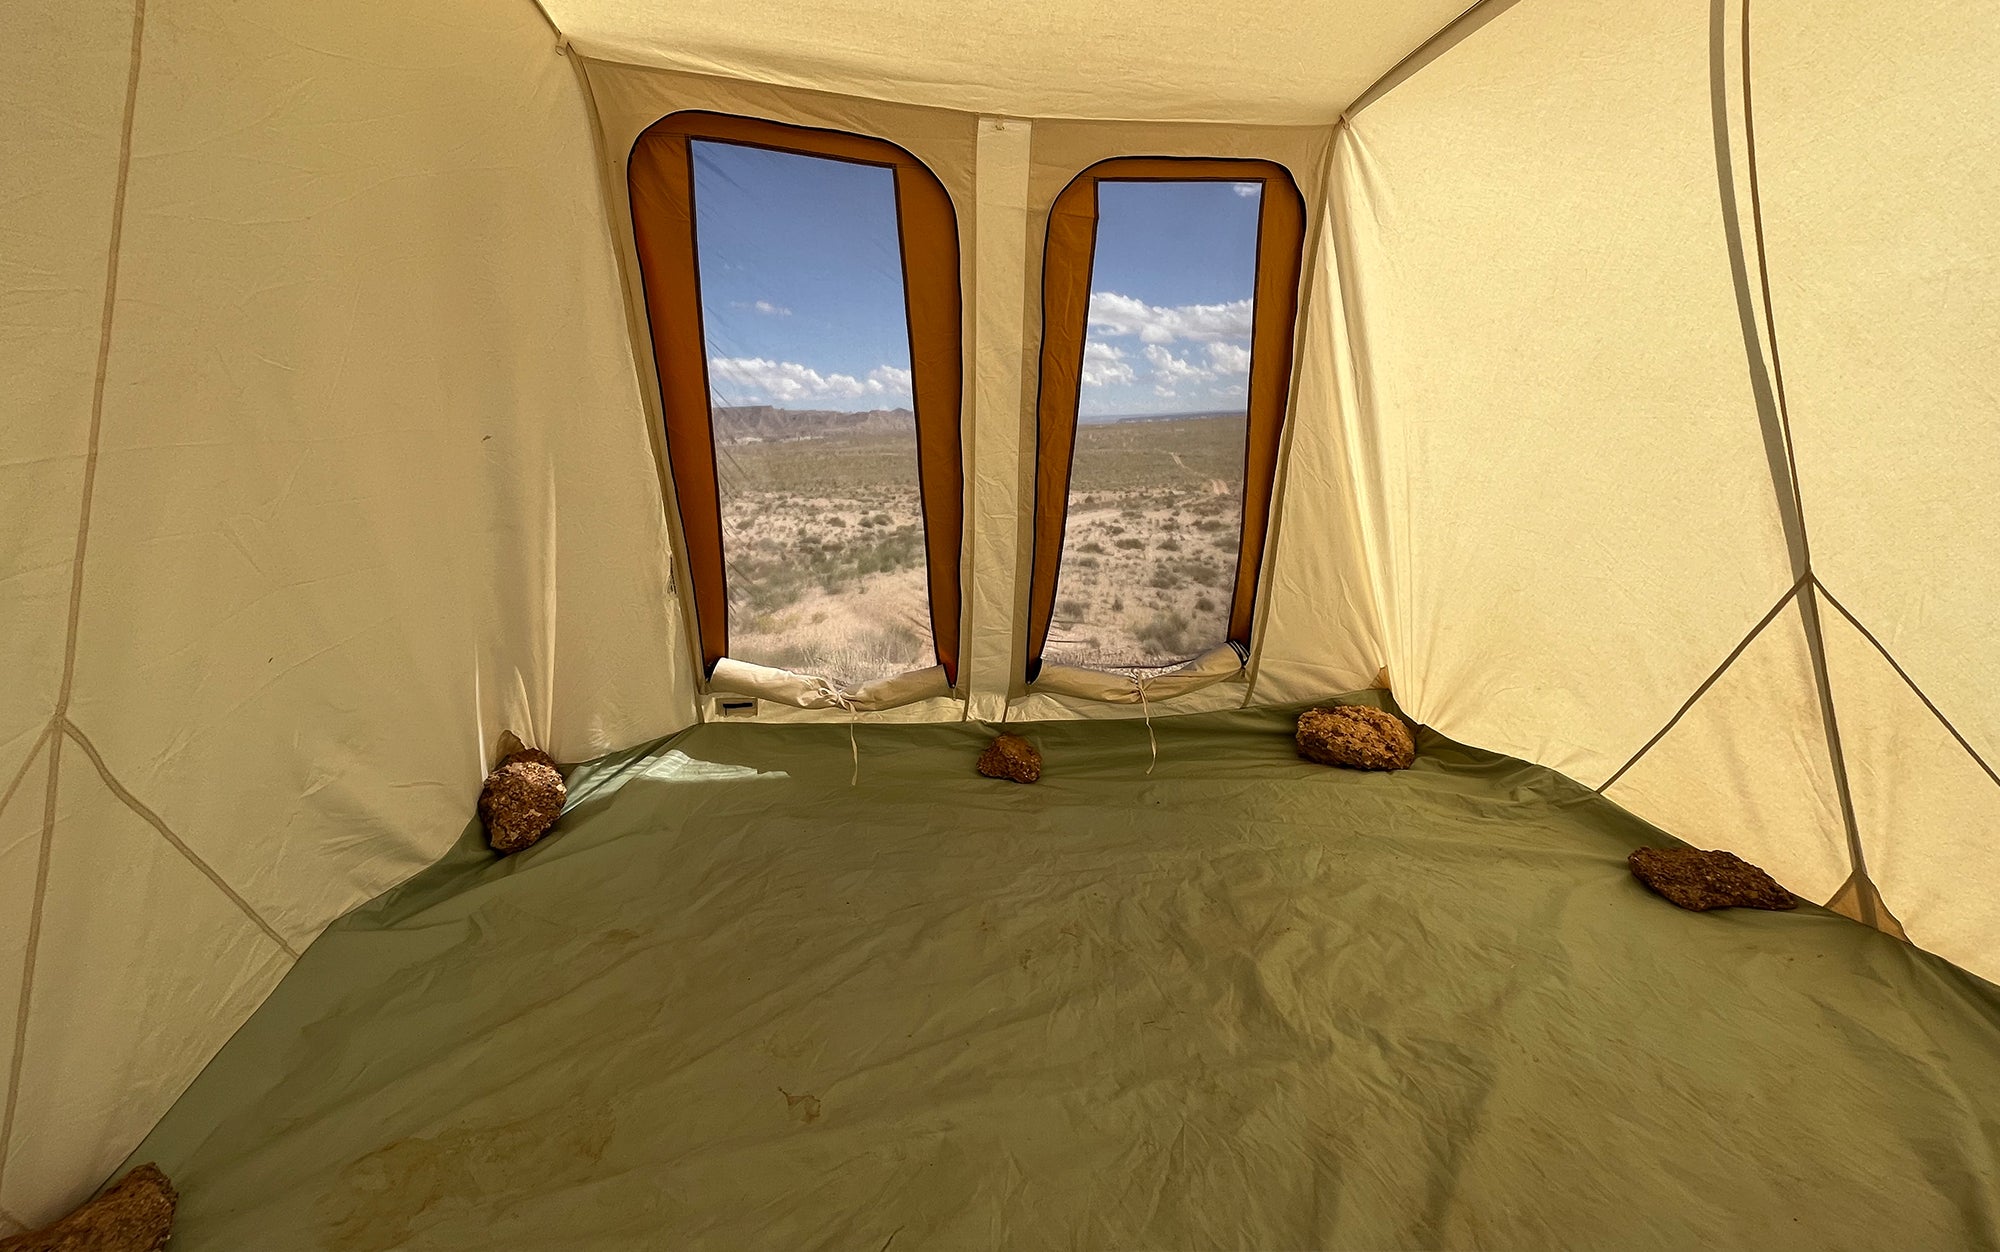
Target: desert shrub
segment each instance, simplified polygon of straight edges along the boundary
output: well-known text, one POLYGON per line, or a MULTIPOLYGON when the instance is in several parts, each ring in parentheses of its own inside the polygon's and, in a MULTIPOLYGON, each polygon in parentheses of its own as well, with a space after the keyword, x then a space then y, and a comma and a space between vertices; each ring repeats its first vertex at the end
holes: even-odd
POLYGON ((1192 651, 1191 622, 1184 614, 1170 611, 1156 614, 1134 632, 1139 641, 1161 655, 1179 656, 1192 651))
POLYGON ((1114 541, 1114 545, 1117 549, 1130 551, 1143 549, 1147 546, 1143 539, 1134 537, 1132 538, 1121 538, 1114 541))
POLYGON ((733 608, 759 618, 775 613, 793 604, 803 595, 811 575, 800 563, 789 561, 749 561, 731 564, 729 591, 733 608))
POLYGON ((1171 537, 1162 540, 1159 546, 1160 551, 1173 553, 1177 553, 1182 550, 1182 546, 1178 540, 1171 537))
POLYGON ((1155 569, 1149 577, 1147 585, 1151 587, 1166 590, 1173 590, 1182 585, 1174 570, 1164 566, 1155 569))
POLYGON ((1087 610, 1086 604, 1081 600, 1074 598, 1065 598, 1056 603, 1056 612, 1058 616, 1069 619, 1076 619, 1082 617, 1087 610))
POLYGON ((1194 607, 1199 612, 1206 613, 1213 612, 1216 607, 1215 601, 1206 595, 1197 599, 1194 607))
POLYGON ((1104 554, 1106 550, 1102 543, 1092 540, 1079 545, 1077 550, 1082 553, 1095 554, 1104 554))

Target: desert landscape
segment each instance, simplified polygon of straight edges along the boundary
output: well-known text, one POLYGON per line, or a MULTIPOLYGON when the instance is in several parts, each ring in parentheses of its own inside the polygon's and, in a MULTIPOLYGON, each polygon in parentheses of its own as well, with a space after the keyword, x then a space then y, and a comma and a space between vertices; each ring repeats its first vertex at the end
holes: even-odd
POLYGON ((1078 426, 1062 561, 1045 661, 1144 675, 1181 663, 1224 641, 1240 536, 1245 419, 1240 413, 1086 422, 1078 426))
MULTIPOLYGON (((718 406, 714 411, 727 566, 732 657, 857 683, 933 664, 912 413, 905 408, 851 413, 718 406)), ((1055 662, 1141 674, 1185 661, 1224 638, 1240 523, 1244 418, 1238 413, 1088 422, 1079 426, 1063 564, 1046 658, 1055 662)))

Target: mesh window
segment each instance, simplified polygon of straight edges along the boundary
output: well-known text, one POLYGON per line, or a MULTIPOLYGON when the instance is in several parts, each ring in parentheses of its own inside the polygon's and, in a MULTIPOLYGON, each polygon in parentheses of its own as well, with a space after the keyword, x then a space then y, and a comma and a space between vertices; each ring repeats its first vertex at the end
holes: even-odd
POLYGON ((1183 663, 1226 639, 1242 523, 1249 366, 1262 185, 1254 182, 1100 181, 1075 446, 1053 618, 1044 657, 1051 662, 1138 674, 1183 663))
POLYGON ((691 142, 697 252, 726 573, 730 655, 740 660, 817 674, 850 685, 935 664, 928 601, 906 305, 894 173, 886 167, 713 141, 691 142))

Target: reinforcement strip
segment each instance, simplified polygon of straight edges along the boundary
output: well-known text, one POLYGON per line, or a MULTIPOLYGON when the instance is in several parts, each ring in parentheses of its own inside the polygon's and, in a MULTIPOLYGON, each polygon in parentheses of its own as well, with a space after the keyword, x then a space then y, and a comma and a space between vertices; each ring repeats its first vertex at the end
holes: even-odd
POLYGON ((130 810, 151 826, 195 868, 205 876, 251 920, 271 940, 295 962, 300 955, 256 909, 184 841, 173 832, 162 819, 125 787, 111 772, 97 749, 77 726, 65 719, 63 732, 83 750, 97 771, 102 782, 130 810))
POLYGON ((1341 113, 1346 118, 1367 107, 1443 55, 1489 22, 1517 4, 1520 0, 1478 0, 1467 9, 1397 63, 1361 93, 1341 113))
POLYGON ((9 1067, 4 1106, 0 1106, 0 1188, 4 1185, 18 1100, 56 815, 62 735, 56 731, 64 719, 72 692, 85 559, 99 447, 118 275, 144 37, 146 0, 135 0, 112 210, 89 432, 73 561, 62 677, 47 737, 50 755, 34 893, 30 911, 14 1030, 15 1044, 9 1067))
POLYGON ((1612 775, 1593 790, 1602 795, 1668 734, 1760 635, 1799 594, 1807 582, 1802 578, 1790 587, 1701 684, 1694 691, 1663 726, 1650 738, 1612 775))
POLYGON ((0 792, 0 814, 4 814, 5 810, 38 758, 43 747, 53 730, 53 725, 45 727, 33 743, 27 756, 4 790, 0 792))
POLYGON ((1814 577, 1813 581, 1820 595, 1871 644, 1939 722, 1989 778, 2000 786, 2000 773, 1993 768, 1921 688, 1873 633, 1814 577))
MULTIPOLYGON (((1795 578, 1806 580, 1799 602, 1853 874, 1864 881, 1868 878, 1828 673, 1823 635, 1811 575, 1811 559, 1781 374, 1767 364, 1748 267, 1729 125, 1728 0, 1710 0, 1711 113, 1722 216, 1745 351, 1777 505, 1795 578)), ((1750 215, 1759 289, 1765 301, 1762 331, 1768 337, 1771 362, 1778 361, 1775 315, 1769 304, 1770 283, 1756 164, 1751 84, 1751 0, 1740 0, 1739 52, 1746 164, 1752 211, 1750 215)), ((1877 923, 1872 891, 1860 895, 1864 922, 1877 923)))

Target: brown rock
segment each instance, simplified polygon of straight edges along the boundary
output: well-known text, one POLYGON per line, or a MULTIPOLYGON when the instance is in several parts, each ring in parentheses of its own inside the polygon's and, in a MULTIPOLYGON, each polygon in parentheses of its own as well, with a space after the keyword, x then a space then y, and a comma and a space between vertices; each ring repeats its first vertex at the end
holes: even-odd
POLYGON ((982 753, 977 764, 978 772, 986 777, 1008 779, 1022 783, 1034 783, 1041 776, 1042 760, 1038 751, 1025 739, 1011 734, 1003 734, 996 737, 982 753))
POLYGON ((478 803, 478 813, 486 828, 491 846, 503 855, 533 845, 556 823, 566 799, 566 784, 552 759, 540 750, 529 748, 507 755, 486 779, 478 803))
POLYGON ((178 1196, 168 1179, 155 1165, 145 1164, 132 1170, 105 1191, 64 1218, 46 1228, 0 1240, 0 1252, 158 1252, 168 1240, 178 1196))
POLYGON ((1796 899, 1764 871, 1723 850, 1640 847, 1627 857, 1633 874, 1648 887, 1681 908, 1697 911, 1728 907, 1746 907, 1785 911, 1796 907, 1796 899))
POLYGON ((1393 714, 1367 706, 1347 705, 1305 710, 1298 719, 1296 735, 1299 755, 1317 763, 1368 770, 1393 770, 1409 768, 1415 761, 1416 751, 1413 736, 1402 720, 1393 714))

